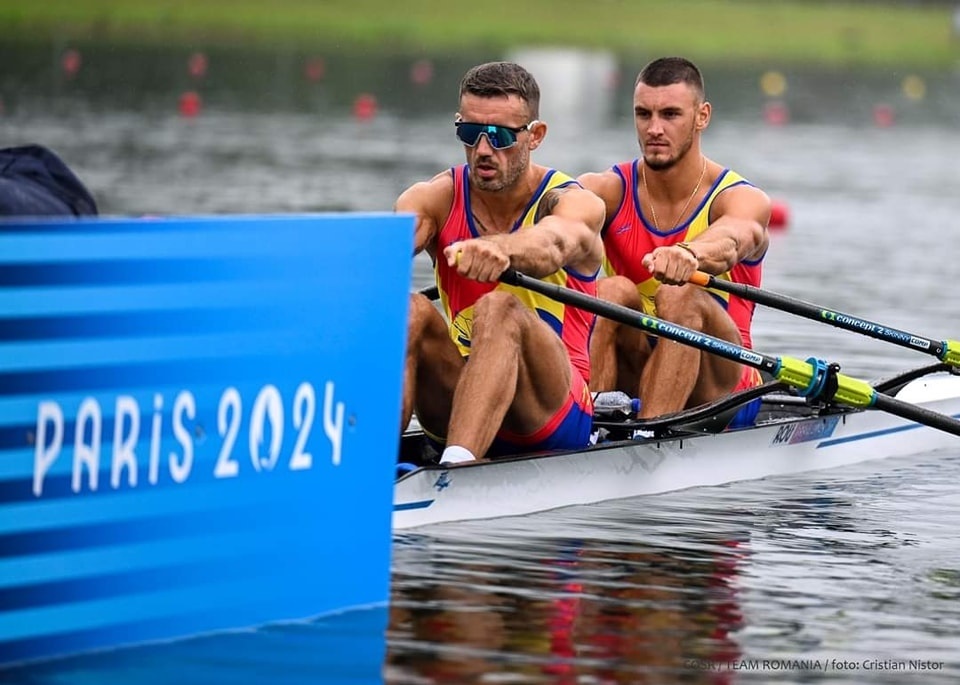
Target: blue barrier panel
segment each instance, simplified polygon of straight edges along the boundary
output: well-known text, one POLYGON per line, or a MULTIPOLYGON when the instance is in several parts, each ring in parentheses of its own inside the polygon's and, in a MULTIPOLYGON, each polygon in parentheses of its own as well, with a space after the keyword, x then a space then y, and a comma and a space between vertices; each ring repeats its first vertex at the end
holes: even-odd
POLYGON ((412 217, 374 214, 0 223, 0 665, 93 649, 319 615, 344 608, 387 603, 389 586, 390 522, 412 250, 412 217))

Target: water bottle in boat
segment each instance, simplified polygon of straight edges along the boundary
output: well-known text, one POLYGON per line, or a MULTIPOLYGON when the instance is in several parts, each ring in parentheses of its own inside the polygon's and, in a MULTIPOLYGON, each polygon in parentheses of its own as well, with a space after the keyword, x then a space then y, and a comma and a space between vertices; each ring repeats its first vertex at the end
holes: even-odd
POLYGON ((594 414, 599 417, 610 418, 623 418, 636 413, 640 410, 641 402, 639 398, 633 398, 621 391, 609 391, 598 393, 594 399, 594 414))

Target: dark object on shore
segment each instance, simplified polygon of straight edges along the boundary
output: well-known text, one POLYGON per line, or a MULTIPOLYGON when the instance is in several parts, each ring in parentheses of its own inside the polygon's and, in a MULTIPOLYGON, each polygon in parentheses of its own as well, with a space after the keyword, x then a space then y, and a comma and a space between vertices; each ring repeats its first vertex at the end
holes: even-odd
POLYGON ((98 212, 95 200, 84 185, 56 154, 41 145, 27 145, 23 146, 0 149, 0 216, 96 216, 98 212))

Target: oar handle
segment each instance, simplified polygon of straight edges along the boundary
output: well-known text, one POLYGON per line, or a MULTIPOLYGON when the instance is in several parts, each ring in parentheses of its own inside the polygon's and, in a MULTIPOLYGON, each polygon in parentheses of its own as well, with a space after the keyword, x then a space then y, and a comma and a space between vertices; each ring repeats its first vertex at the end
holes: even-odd
POLYGON ((885 326, 868 320, 832 310, 801 300, 756 287, 719 278, 698 270, 689 280, 696 285, 729 293, 757 303, 847 330, 929 354, 952 366, 960 366, 960 342, 948 340, 936 340, 885 326))

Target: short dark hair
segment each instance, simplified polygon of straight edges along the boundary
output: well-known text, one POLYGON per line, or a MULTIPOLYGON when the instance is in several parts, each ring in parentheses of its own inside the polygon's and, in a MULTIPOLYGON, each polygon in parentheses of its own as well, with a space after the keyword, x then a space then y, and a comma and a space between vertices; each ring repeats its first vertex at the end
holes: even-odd
POLYGON ((705 98, 704 84, 702 75, 697 66, 685 58, 679 57, 663 57, 650 62, 640 71, 635 85, 642 83, 649 86, 657 87, 666 86, 678 83, 684 83, 696 89, 700 101, 705 98))
POLYGON ((509 62, 490 62, 473 67, 465 74, 460 83, 460 97, 467 93, 481 97, 488 97, 517 95, 527 104, 531 118, 536 119, 539 115, 540 89, 534 77, 522 66, 509 62))

